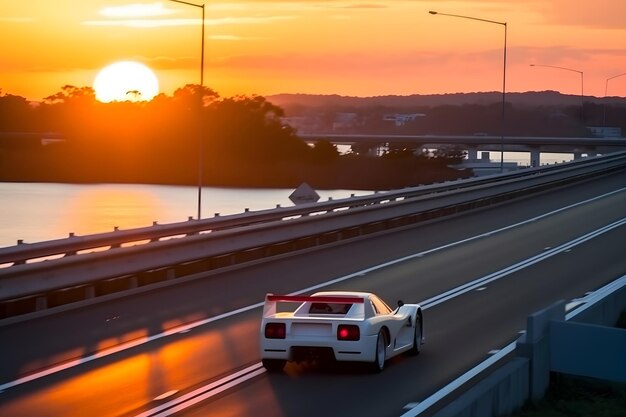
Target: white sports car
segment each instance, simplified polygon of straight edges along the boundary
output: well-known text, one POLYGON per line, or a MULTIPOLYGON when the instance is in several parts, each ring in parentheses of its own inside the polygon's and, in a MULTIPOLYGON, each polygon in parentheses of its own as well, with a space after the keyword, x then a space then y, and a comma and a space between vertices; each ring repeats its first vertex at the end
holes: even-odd
POLYGON ((404 352, 419 354, 424 341, 422 308, 416 304, 405 304, 399 301, 397 308, 393 310, 375 294, 364 292, 348 292, 330 291, 316 293, 310 296, 266 295, 263 315, 260 332, 260 351, 263 365, 269 371, 281 371, 287 361, 302 362, 300 361, 329 359, 370 363, 375 371, 379 372, 383 370, 386 360, 404 352), (298 303, 297 308, 285 312, 284 303, 298 303))

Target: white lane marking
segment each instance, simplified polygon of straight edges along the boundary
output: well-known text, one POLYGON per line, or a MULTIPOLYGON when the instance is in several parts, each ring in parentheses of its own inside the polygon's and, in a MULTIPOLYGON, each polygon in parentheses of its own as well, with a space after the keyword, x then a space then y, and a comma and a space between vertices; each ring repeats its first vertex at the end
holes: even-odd
POLYGON ((11 382, 5 383, 0 385, 0 391, 42 378, 43 377, 87 363, 117 353, 157 340, 216 321, 236 315, 257 308, 261 307, 265 304, 262 302, 256 304, 241 308, 196 322, 172 328, 161 333, 146 337, 133 340, 95 353, 91 355, 69 361, 23 377, 11 382))
POLYGON ((260 362, 197 389, 161 405, 137 415, 135 417, 147 417, 168 416, 207 399, 243 382, 265 373, 265 370, 260 362))
MULTIPOLYGON (((264 306, 264 301, 244 307, 209 318, 190 323, 170 329, 161 333, 144 338, 134 340, 100 351, 88 356, 66 362, 0 385, 0 392, 13 387, 65 370, 135 347, 178 333, 185 331, 246 312, 264 306)), ((626 187, 619 189, 593 198, 569 205, 517 223, 442 246, 407 256, 381 264, 341 277, 292 293, 293 296, 309 292, 334 284, 352 279, 359 276, 429 254, 437 252, 457 246, 530 223, 591 202, 625 191, 626 187)), ((451 294, 456 290, 451 290, 443 294, 451 294)), ((438 297, 433 297, 427 302, 438 297)), ((472 286, 472 282, 466 285, 472 286)))
POLYGON ((488 368, 513 351, 516 346, 516 340, 503 348, 497 353, 493 355, 467 372, 451 382, 435 393, 420 403, 412 409, 401 415, 401 417, 415 417, 460 387, 468 381, 483 371, 488 368))
POLYGON ((171 390, 158 396, 154 398, 154 401, 160 401, 170 397, 178 393, 180 391, 176 390, 171 390))
POLYGON ((483 291, 487 289, 487 287, 479 287, 481 288, 477 288, 475 291, 479 292, 483 291))
POLYGON ((507 226, 488 232, 454 242, 435 248, 393 260, 341 277, 291 293, 297 295, 313 291, 338 283, 375 271, 382 269, 420 257, 441 251, 473 241, 481 239, 490 235, 513 229, 559 213, 621 192, 626 190, 626 186, 615 191, 561 208, 512 225, 507 226))
POLYGON ((507 267, 501 270, 477 279, 440 294, 420 303, 424 309, 428 307, 432 307, 439 304, 480 287, 481 286, 497 280, 503 277, 533 265, 551 257, 565 250, 586 242, 594 238, 626 224, 626 218, 617 221, 573 240, 565 243, 549 251, 541 253, 518 263, 507 267))
MULTIPOLYGON (((415 417, 425 411, 433 405, 457 389, 479 373, 483 371, 515 349, 518 341, 515 341, 505 347, 498 353, 487 359, 439 390, 423 401, 418 403, 416 407, 404 413, 399 417, 415 417)), ((616 290, 626 285, 626 274, 619 278, 599 289, 589 294, 585 298, 585 303, 583 307, 570 312, 565 315, 565 320, 569 320, 592 306, 597 302, 616 290)), ((519 334, 525 334, 527 330, 522 330, 519 334)))
MULTIPOLYGON (((564 248, 580 244, 622 225, 626 224, 626 218, 611 224, 560 246, 547 253, 541 254, 485 277, 478 279, 471 283, 462 286, 420 303, 424 310, 435 306, 473 290, 484 281, 492 282, 557 254, 564 248)), ((410 409, 407 413, 413 413, 416 409, 418 414, 432 405, 502 358, 512 351, 516 345, 516 341, 501 349, 495 349, 488 352, 491 357, 443 388, 437 393, 410 409)), ((239 378, 230 379, 228 383, 223 385, 224 389, 213 391, 207 390, 203 387, 198 389, 207 391, 200 397, 187 401, 181 400, 179 405, 161 414, 155 414, 158 407, 135 417, 168 416, 170 411, 177 412, 209 398, 224 390, 237 385, 251 378, 250 373, 239 378)), ((252 366, 261 368, 255 375, 261 375, 264 371, 260 362, 252 366)), ((526 331, 519 331, 520 335, 526 331)))

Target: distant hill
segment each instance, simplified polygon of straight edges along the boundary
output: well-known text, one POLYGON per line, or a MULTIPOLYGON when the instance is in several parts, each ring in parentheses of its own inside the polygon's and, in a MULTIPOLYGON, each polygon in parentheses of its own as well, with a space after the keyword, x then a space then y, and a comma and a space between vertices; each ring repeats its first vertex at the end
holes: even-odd
MULTIPOLYGON (((401 96, 397 95, 366 97, 358 97, 334 95, 288 94, 281 94, 266 96, 269 101, 287 110, 297 107, 338 108, 359 108, 380 106, 398 108, 425 107, 432 107, 444 105, 484 104, 500 103, 502 99, 502 92, 480 92, 476 93, 463 93, 401 96)), ((506 102, 518 106, 564 106, 579 105, 581 100, 580 95, 572 95, 562 94, 556 91, 523 92, 506 93, 506 102)), ((583 101, 588 102, 626 105, 626 97, 609 97, 605 99, 591 96, 585 96, 583 101)))

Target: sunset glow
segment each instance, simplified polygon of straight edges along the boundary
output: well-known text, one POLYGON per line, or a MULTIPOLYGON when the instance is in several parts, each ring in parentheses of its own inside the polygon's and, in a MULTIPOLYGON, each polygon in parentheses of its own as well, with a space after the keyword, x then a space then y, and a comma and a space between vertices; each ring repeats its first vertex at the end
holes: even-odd
MULTIPOLYGON (((626 77, 610 78, 626 71, 625 24, 626 2, 619 0, 598 0, 594 2, 572 2, 568 0, 436 0, 377 0, 366 2, 343 0, 298 1, 294 0, 223 0, 206 3, 204 83, 222 96, 289 93, 332 94, 361 96, 426 94, 501 90, 502 76, 503 27, 481 22, 428 14, 429 10, 503 22, 508 24, 507 91, 555 90, 568 94, 580 94, 581 77, 573 71, 533 67, 529 64, 569 68, 584 73, 584 94, 602 97, 607 87, 608 95, 626 96, 626 77)), ((45 0, 8 0, 0 3, 0 34, 13 42, 5 43, 0 61, 1 93, 19 95, 35 100, 54 94, 64 85, 90 86, 98 71, 112 62, 129 60, 143 63, 154 70, 160 82, 160 91, 169 94, 183 85, 200 82, 201 9, 165 0, 66 0, 62 7, 45 0)))
POLYGON ((107 66, 98 72, 94 80, 93 85, 97 99, 102 102, 121 101, 137 101, 150 100, 159 93, 159 85, 157 77, 151 69, 140 63, 129 61, 120 61, 107 66))

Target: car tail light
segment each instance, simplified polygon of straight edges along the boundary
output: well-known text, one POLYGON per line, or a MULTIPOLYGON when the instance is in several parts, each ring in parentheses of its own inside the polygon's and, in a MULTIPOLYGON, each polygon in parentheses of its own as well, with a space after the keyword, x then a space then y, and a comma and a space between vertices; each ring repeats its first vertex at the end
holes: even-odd
POLYGON ((358 326, 354 325, 339 325, 337 328, 337 339, 347 341, 358 341, 360 338, 360 330, 358 326))
POLYGON ((285 339, 286 335, 286 327, 284 323, 267 323, 265 327, 265 338, 272 339, 285 339))

